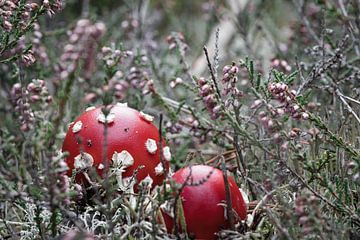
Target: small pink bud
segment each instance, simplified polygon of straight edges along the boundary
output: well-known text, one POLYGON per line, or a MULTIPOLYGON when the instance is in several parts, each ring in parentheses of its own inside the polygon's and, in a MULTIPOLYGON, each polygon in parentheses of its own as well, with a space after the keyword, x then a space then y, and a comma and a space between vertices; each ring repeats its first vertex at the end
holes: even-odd
POLYGON ((274 125, 274 123, 272 119, 269 119, 268 123, 267 121, 267 126, 268 128, 272 128, 274 125))
POLYGON ((300 113, 296 112, 294 113, 292 113, 292 117, 296 119, 302 118, 301 117, 300 113))
POLYGON ((280 63, 280 60, 278 59, 274 59, 272 62, 272 66, 274 67, 278 67, 280 63))
POLYGON ((256 100, 255 100, 253 104, 252 104, 250 108, 253 109, 258 108, 261 104, 262 106, 263 101, 259 99, 258 99, 256 100))
POLYGON ((308 108, 311 109, 315 109, 317 106, 318 105, 314 102, 309 102, 307 105, 308 108))
POLYGON ((197 82, 200 86, 202 86, 206 84, 208 82, 205 80, 206 79, 202 77, 198 79, 197 82))
POLYGON ((301 115, 302 119, 307 120, 309 118, 309 114, 305 112, 301 114, 303 115, 302 116, 301 115))
POLYGON ((275 88, 275 85, 273 83, 269 83, 268 86, 268 90, 272 92, 275 88))
POLYGON ((297 92, 295 91, 297 90, 291 90, 290 92, 293 97, 295 97, 297 92))
POLYGON ((295 111, 295 112, 299 110, 301 108, 297 105, 294 105, 293 107, 293 111, 295 111))
POLYGON ((37 3, 31 3, 31 7, 32 11, 36 10, 39 6, 37 3))
POLYGON ((197 128, 199 126, 199 122, 200 121, 196 120, 192 122, 192 127, 197 128))
POLYGON ((292 130, 291 130, 289 134, 290 137, 293 138, 297 137, 298 135, 298 133, 292 130))
POLYGON ((282 91, 286 91, 288 88, 287 84, 282 83, 280 88, 282 91))
POLYGON ((231 68, 231 66, 229 65, 225 65, 227 66, 224 66, 223 70, 223 74, 228 73, 231 68))
POLYGON ((280 133, 275 133, 273 136, 273 142, 274 140, 277 144, 281 139, 281 137, 280 133))
POLYGON ((280 83, 276 83, 275 86, 276 90, 281 90, 282 84, 280 83))
POLYGON ((53 99, 52 100, 52 96, 47 96, 46 101, 47 103, 51 103, 53 99))
POLYGON ((278 108, 277 110, 276 108, 276 113, 280 116, 284 115, 285 113, 285 112, 282 108, 278 108))
POLYGON ((169 84, 170 87, 173 88, 176 86, 176 82, 175 81, 171 81, 169 84))
POLYGON ((101 51, 103 54, 107 54, 111 53, 111 48, 109 47, 102 47, 101 51))
POLYGON ((231 73, 234 74, 238 73, 239 69, 237 66, 232 66, 230 70, 231 73))
POLYGON ((40 96, 38 95, 33 95, 30 97, 30 101, 35 102, 40 100, 40 96))
POLYGON ((27 89, 27 90, 31 92, 32 91, 36 88, 36 85, 32 82, 28 84, 27 89))
POLYGON ((200 90, 201 90, 201 94, 202 96, 206 96, 213 91, 212 90, 212 89, 210 85, 208 84, 206 84, 202 86, 200 90))
POLYGON ((269 118, 265 116, 261 118, 260 117, 260 121, 265 125, 267 125, 267 124, 269 120, 269 118))
POLYGON ((308 222, 309 221, 309 217, 307 216, 302 216, 301 218, 300 216, 299 222, 300 224, 304 224, 308 222))
POLYGON ((283 143, 280 147, 280 150, 284 151, 288 149, 288 142, 283 143))
POLYGON ((209 106, 213 106, 215 103, 215 99, 214 95, 209 95, 205 97, 204 98, 205 105, 206 104, 209 106))
POLYGON ((21 84, 19 83, 17 83, 13 85, 13 89, 15 93, 20 93, 21 91, 21 84))
POLYGON ((258 115, 260 117, 258 118, 262 118, 267 115, 266 114, 264 111, 260 111, 258 115))
POLYGON ((218 105, 214 107, 212 111, 214 113, 219 113, 221 109, 221 107, 222 106, 218 105))
POLYGON ((30 130, 29 125, 25 123, 26 124, 21 125, 20 129, 22 130, 20 131, 26 132, 30 130))
POLYGON ((281 62, 280 63, 282 67, 286 67, 288 64, 285 60, 281 60, 281 62))
POLYGON ((9 21, 6 20, 3 22, 3 26, 6 31, 11 31, 13 26, 12 25, 9 21))
POLYGON ((84 100, 86 103, 91 102, 95 100, 97 96, 95 93, 87 93, 84 98, 84 100))

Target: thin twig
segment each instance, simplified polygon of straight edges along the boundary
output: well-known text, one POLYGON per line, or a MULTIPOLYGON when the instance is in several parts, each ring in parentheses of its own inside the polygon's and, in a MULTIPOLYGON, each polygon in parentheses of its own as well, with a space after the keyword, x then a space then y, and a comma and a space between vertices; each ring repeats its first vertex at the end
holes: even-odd
POLYGON ((164 169, 165 178, 166 177, 168 176, 168 172, 167 169, 163 155, 163 144, 162 129, 163 115, 164 114, 160 113, 159 120, 159 125, 158 129, 159 135, 159 144, 158 142, 160 153, 160 161, 164 169))
POLYGON ((339 89, 336 89, 335 93, 340 99, 347 108, 349 112, 353 115, 359 124, 360 124, 360 119, 355 112, 347 102, 344 97, 344 96, 340 91, 339 89))
POLYGON ((221 96, 219 88, 217 82, 212 65, 211 64, 207 48, 205 45, 203 48, 206 58, 208 66, 214 86, 217 94, 218 100, 221 100, 221 96))
POLYGON ((233 212, 232 201, 231 197, 229 184, 227 174, 227 172, 224 159, 222 157, 222 162, 221 166, 223 174, 224 183, 225 187, 226 199, 226 215, 228 219, 229 225, 231 230, 235 230, 234 219, 233 212))

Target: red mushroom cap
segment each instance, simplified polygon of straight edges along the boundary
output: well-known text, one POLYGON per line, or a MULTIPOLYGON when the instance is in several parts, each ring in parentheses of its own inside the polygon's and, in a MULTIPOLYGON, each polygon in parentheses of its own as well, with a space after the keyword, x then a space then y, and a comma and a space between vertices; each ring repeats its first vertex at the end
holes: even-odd
MULTIPOLYGON (((225 229, 229 227, 229 221, 225 218, 226 214, 224 204, 226 204, 226 195, 223 174, 221 170, 209 166, 201 165, 196 165, 191 167, 191 175, 189 178, 188 183, 195 183, 205 179, 205 182, 199 184, 194 186, 193 185, 185 186, 180 194, 182 201, 187 231, 190 234, 194 234, 196 239, 215 239, 216 237, 215 233, 219 232, 221 229, 225 229)), ((247 208, 240 191, 232 177, 228 177, 229 186, 233 209, 241 220, 245 220, 247 215, 247 208)), ((172 178, 176 183, 183 184, 190 174, 190 167, 186 167, 176 172, 172 177, 172 178)), ((163 211, 163 215, 168 232, 172 231, 174 223, 173 219, 163 211)))
MULTIPOLYGON (((171 156, 170 149, 163 144, 163 158, 166 166, 164 167, 160 162, 159 135, 157 127, 152 123, 153 117, 126 106, 126 104, 117 104, 111 107, 110 112, 105 118, 101 107, 93 107, 89 108, 71 124, 64 140, 62 151, 70 153, 65 160, 69 168, 67 174, 71 176, 73 169, 80 170, 85 170, 89 167, 95 167, 98 174, 102 176, 105 166, 103 162, 105 121, 107 124, 107 149, 106 147, 108 165, 116 167, 122 165, 124 170, 122 178, 131 177, 135 169, 141 168, 138 172, 136 180, 139 183, 148 176, 152 179, 153 186, 160 185, 165 177, 164 168, 168 169, 171 156)), ((79 183, 87 183, 83 173, 79 172, 74 179, 79 183)))

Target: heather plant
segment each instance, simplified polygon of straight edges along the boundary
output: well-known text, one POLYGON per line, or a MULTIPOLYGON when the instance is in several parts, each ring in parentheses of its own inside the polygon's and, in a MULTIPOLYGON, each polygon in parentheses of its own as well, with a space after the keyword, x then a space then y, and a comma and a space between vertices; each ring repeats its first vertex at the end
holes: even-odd
MULTIPOLYGON (((231 219, 229 227, 217 233, 218 239, 360 239, 360 214, 359 210, 360 172, 360 2, 356 0, 308 1, 157 1, 50 1, 0 0, 0 112, 0 237, 5 239, 192 239, 193 235, 186 232, 186 218, 181 202, 181 192, 184 188, 204 184, 212 174, 196 183, 186 181, 180 185, 171 180, 172 173, 184 167, 202 164, 216 167, 234 178, 248 206, 246 220, 234 222, 236 215, 231 210, 231 200, 223 203, 225 219, 231 219), (72 121, 87 110, 99 105, 106 120, 112 106, 118 101, 154 117, 161 138, 172 151, 165 153, 170 162, 170 168, 162 185, 155 187, 150 177, 136 183, 136 177, 141 168, 136 169, 131 177, 122 178, 126 163, 113 161, 104 177, 100 177, 92 167, 84 168, 87 184, 75 181, 75 173, 68 177, 67 152, 61 152, 64 137, 72 121), (174 230, 169 231, 164 227, 163 211, 176 218, 174 230)), ((104 140, 109 125, 104 124, 104 140)))

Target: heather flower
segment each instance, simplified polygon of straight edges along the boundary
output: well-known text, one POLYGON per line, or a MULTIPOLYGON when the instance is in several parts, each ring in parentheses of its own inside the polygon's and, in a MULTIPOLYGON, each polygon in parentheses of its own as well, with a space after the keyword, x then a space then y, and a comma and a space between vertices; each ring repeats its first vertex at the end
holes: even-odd
POLYGON ((150 73, 145 67, 139 66, 133 66, 132 68, 131 66, 129 73, 126 77, 126 81, 130 84, 129 85, 136 89, 140 90, 142 95, 146 95, 150 93, 155 93, 156 91, 153 80, 150 77, 150 73))
POLYGON ((237 75, 239 71, 239 67, 235 65, 235 63, 231 64, 233 65, 228 65, 224 66, 223 71, 223 76, 221 81, 223 85, 222 94, 224 96, 228 95, 230 93, 233 95, 242 95, 242 94, 236 87, 236 83, 238 82, 238 78, 237 75))
POLYGON ((276 58, 275 58, 271 60, 271 67, 285 73, 290 73, 292 69, 290 65, 289 65, 287 61, 276 58))
POLYGON ((296 98, 297 94, 295 90, 290 90, 289 92, 289 88, 287 84, 278 82, 279 83, 269 83, 268 86, 268 90, 272 93, 273 97, 281 103, 283 104, 281 108, 283 109, 281 111, 279 107, 276 111, 280 116, 284 113, 282 112, 289 113, 292 118, 297 119, 301 119, 306 120, 309 118, 309 114, 304 111, 300 106, 295 103, 294 99, 296 98))
POLYGON ((172 33, 166 37, 166 42, 167 42, 169 46, 169 50, 176 49, 174 48, 179 47, 180 51, 183 53, 185 53, 188 48, 188 46, 185 41, 185 38, 182 32, 174 32, 172 33))
POLYGON ((69 37, 69 43, 64 47, 64 51, 60 58, 61 62, 58 63, 56 70, 60 79, 65 79, 75 72, 80 60, 84 61, 83 72, 84 77, 87 79, 91 78, 92 75, 95 69, 95 62, 96 46, 99 41, 104 34, 106 30, 104 23, 98 22, 93 24, 90 20, 86 19, 80 19, 77 23, 74 29, 68 33, 69 37))
POLYGON ((177 77, 176 79, 171 81, 170 83, 170 87, 173 88, 174 88, 179 84, 183 83, 183 80, 181 78, 177 77))
POLYGON ((36 59, 43 63, 44 63, 45 67, 49 65, 49 59, 45 48, 42 42, 43 35, 41 31, 40 26, 36 21, 34 24, 34 29, 33 36, 31 40, 32 44, 32 49, 33 55, 35 58, 36 59))
POLYGON ((40 106, 41 109, 46 108, 52 101, 52 97, 49 95, 47 87, 45 85, 45 81, 36 79, 29 83, 26 88, 22 87, 19 83, 14 84, 11 90, 10 95, 10 99, 13 105, 16 112, 19 116, 19 120, 21 125, 21 130, 25 132, 31 129, 35 121, 35 116, 39 115, 37 111, 37 106, 40 106))
POLYGON ((174 134, 179 133, 182 131, 182 126, 178 123, 173 123, 170 121, 169 121, 165 123, 166 132, 174 134))
POLYGON ((43 4, 42 2, 43 7, 47 10, 47 14, 51 17, 52 16, 57 12, 61 11, 63 6, 63 1, 59 0, 55 0, 51 1, 47 0, 43 0, 43 4))
POLYGON ((215 91, 212 85, 209 83, 203 78, 198 78, 197 82, 199 86, 199 94, 202 98, 205 106, 209 112, 211 117, 211 119, 217 119, 221 114, 221 107, 216 100, 215 91))
POLYGON ((28 67, 29 66, 35 63, 36 59, 34 55, 32 50, 29 50, 27 53, 22 55, 21 57, 22 61, 24 64, 24 65, 28 67))
POLYGON ((102 55, 103 60, 108 68, 114 67, 118 64, 120 64, 124 63, 125 60, 130 57, 133 56, 133 52, 131 51, 123 51, 119 49, 115 49, 105 46, 101 49, 102 55))
POLYGON ((21 126, 21 130, 25 132, 30 130, 30 129, 35 121, 35 117, 33 112, 30 107, 28 96, 28 92, 22 88, 21 84, 18 83, 13 85, 10 95, 11 101, 17 114, 19 115, 19 119, 21 126))

